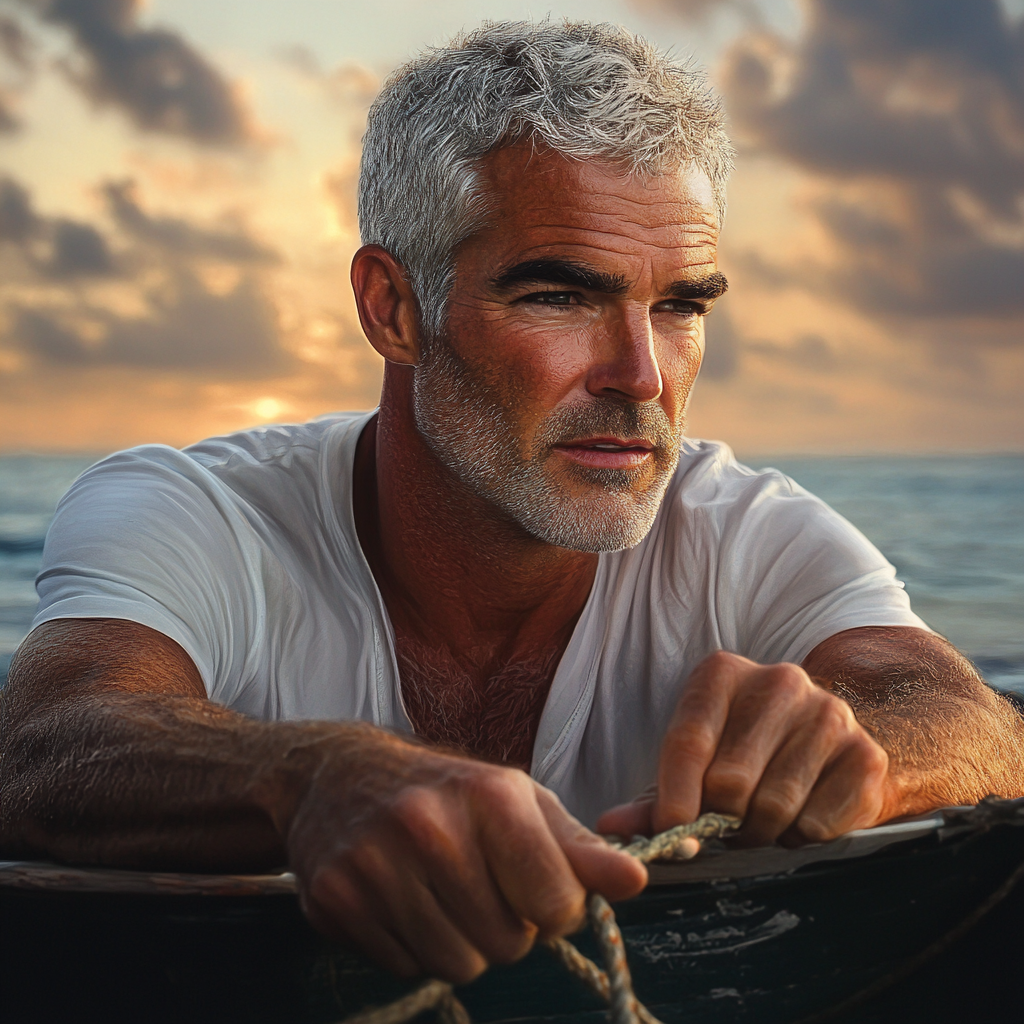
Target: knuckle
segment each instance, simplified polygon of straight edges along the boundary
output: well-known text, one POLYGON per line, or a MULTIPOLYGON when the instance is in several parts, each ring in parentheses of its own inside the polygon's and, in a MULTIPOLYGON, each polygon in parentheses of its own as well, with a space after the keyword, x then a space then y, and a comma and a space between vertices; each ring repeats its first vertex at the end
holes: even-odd
POLYGON ((395 817, 407 831, 414 835, 422 831, 427 832, 436 827, 442 816, 442 798, 435 788, 424 785, 414 785, 405 788, 394 800, 393 809, 395 817))
POLYGON ((751 811, 759 818, 777 823, 787 824, 795 818, 803 802, 804 794, 801 788, 792 783, 780 782, 767 792, 756 794, 751 803, 751 811))
POLYGON ((664 755, 672 761, 684 761, 692 759, 714 748, 718 737, 707 721, 693 718, 687 718, 674 726, 664 737, 662 749, 664 755))
POLYGON ((467 944, 435 954, 423 963, 424 973, 440 977, 456 985, 464 985, 470 983, 482 974, 489 965, 487 960, 482 954, 467 944))
POLYGON ((482 765, 480 770, 472 773, 466 780, 466 787, 471 798, 482 801, 489 806, 493 804, 502 806, 517 802, 532 791, 532 784, 525 773, 517 769, 496 766, 482 765))
POLYGON ((722 762, 711 766, 705 774, 704 791, 709 800, 719 800, 738 801, 747 797, 752 787, 751 773, 745 766, 729 762, 722 762))
POLYGON ((315 915, 320 918, 341 917, 357 912, 361 903, 357 890, 351 885, 345 873, 334 866, 325 865, 314 869, 300 889, 302 906, 307 915, 315 915))
POLYGON ((569 934, 579 929, 585 915, 585 893, 580 886, 573 888, 564 888, 547 896, 542 902, 542 913, 537 915, 536 925, 540 934, 544 939, 569 934))
POLYGON ((389 860, 375 843, 364 842, 356 845, 347 853, 346 860, 352 871, 360 878, 360 888, 380 892, 390 884, 393 874, 389 860))
POLYGON ((522 921, 520 927, 503 929, 497 934, 489 937, 489 946, 484 951, 489 962, 500 964, 511 964, 523 958, 532 948, 537 932, 537 928, 522 921))
POLYGON ((837 837, 841 833, 834 823, 830 824, 816 815, 802 815, 796 823, 798 832, 807 842, 816 843, 824 843, 837 837))
POLYGON ((738 664, 740 659, 737 655, 723 650, 719 650, 710 654, 702 661, 698 667, 702 672, 717 673, 730 670, 738 664))
POLYGON ((889 765, 889 757, 886 751, 876 742, 865 734, 862 741, 858 745, 858 755, 865 773, 868 777, 882 776, 887 773, 889 765))
POLYGON ((855 732, 858 727, 851 708, 842 700, 819 690, 821 694, 815 716, 815 725, 818 731, 828 739, 837 742, 855 732))
POLYGON ((790 663, 779 663, 766 667, 766 678, 773 691, 780 696, 792 699, 802 696, 808 692, 813 685, 806 673, 800 666, 790 663))

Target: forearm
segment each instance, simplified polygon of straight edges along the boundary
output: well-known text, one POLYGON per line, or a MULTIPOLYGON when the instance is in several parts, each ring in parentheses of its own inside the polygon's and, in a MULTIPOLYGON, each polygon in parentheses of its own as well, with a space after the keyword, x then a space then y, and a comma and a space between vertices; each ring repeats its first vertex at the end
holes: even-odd
POLYGON ((327 746, 333 759, 366 743, 369 727, 340 723, 259 723, 195 697, 130 693, 88 688, 71 699, 31 715, 5 716, 0 762, 0 850, 7 856, 46 857, 71 862, 172 869, 261 870, 286 864, 285 834, 292 808, 317 770, 327 746))
POLYGON ((892 796, 888 816, 919 813, 938 806, 973 803, 991 793, 1009 797, 1024 795, 1024 721, 1011 704, 986 686, 970 662, 939 637, 919 631, 874 629, 846 631, 820 646, 804 664, 808 671, 851 704, 858 720, 888 753, 892 796))

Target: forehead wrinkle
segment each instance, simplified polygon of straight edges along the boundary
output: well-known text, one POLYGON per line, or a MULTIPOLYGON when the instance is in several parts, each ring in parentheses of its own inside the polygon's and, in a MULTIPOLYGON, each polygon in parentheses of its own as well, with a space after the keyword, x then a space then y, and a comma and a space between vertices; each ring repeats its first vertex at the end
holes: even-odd
MULTIPOLYGON (((577 232, 582 235, 608 236, 625 240, 639 246, 666 249, 715 248, 717 239, 704 237, 667 241, 661 241, 653 239, 639 239, 632 236, 624 235, 619 231, 613 229, 594 226, 585 226, 573 225, 556 229, 571 232, 577 232)), ((588 244, 581 241, 573 241, 571 237, 535 243, 533 248, 562 245, 569 246, 584 246, 588 244)), ((621 248, 617 247, 611 250, 634 255, 638 255, 631 247, 621 248)), ((526 230, 536 230, 536 226, 531 226, 526 230)))
MULTIPOLYGON (((659 231, 667 229, 706 230, 717 236, 718 230, 717 223, 698 213, 692 215, 678 214, 672 217, 659 218, 653 222, 649 220, 626 215, 624 211, 578 207, 573 211, 581 215, 579 220, 612 220, 621 225, 628 225, 646 231, 659 231)), ((562 206, 533 206, 524 218, 529 222, 531 227, 546 227, 562 229, 579 229, 582 225, 579 221, 567 224, 562 222, 560 218, 566 214, 566 207, 562 206), (559 217, 559 219, 545 220, 547 214, 559 217)), ((506 217, 506 221, 518 218, 506 217)))

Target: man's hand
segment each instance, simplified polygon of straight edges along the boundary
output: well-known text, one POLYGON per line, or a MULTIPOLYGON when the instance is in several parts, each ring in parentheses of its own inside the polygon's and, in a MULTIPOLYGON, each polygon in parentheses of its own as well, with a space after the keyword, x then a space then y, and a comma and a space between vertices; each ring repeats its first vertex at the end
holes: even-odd
POLYGON ((694 820, 703 811, 735 814, 745 821, 739 839, 749 845, 824 841, 851 830, 876 824, 891 815, 887 752, 859 725, 850 705, 814 682, 804 669, 794 664, 761 665, 737 655, 718 651, 699 665, 686 683, 663 742, 656 792, 606 812, 596 825, 600 832, 630 835, 637 832, 656 832, 694 820))
POLYGON ((456 982, 467 982, 492 962, 508 962, 526 953, 534 940, 569 933, 582 922, 585 891, 595 890, 614 900, 634 895, 646 882, 646 870, 632 858, 614 850, 569 815, 554 796, 521 772, 439 752, 357 722, 258 722, 207 701, 198 670, 177 643, 142 625, 112 620, 65 620, 41 625, 21 647, 0 707, 0 855, 169 870, 267 871, 289 862, 297 876, 303 904, 314 925, 402 974, 425 973, 456 982))
POLYGON ((415 746, 367 728, 357 777, 353 771, 352 743, 340 758, 329 754, 292 815, 286 834, 290 862, 298 877, 304 911, 317 929, 369 954, 377 962, 402 975, 426 974, 459 983, 470 981, 492 963, 509 963, 525 955, 535 940, 568 934, 583 924, 587 890, 596 890, 614 901, 636 894, 646 882, 646 871, 636 860, 613 849, 571 817, 555 796, 521 772, 415 746))

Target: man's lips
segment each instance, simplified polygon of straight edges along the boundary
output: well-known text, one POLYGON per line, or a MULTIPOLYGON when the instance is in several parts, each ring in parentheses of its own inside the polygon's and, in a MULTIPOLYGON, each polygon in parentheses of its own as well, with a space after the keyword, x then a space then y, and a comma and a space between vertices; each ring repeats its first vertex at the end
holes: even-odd
POLYGON ((555 444, 555 450, 571 461, 589 468, 630 469, 638 467, 653 458, 652 452, 656 445, 645 439, 606 437, 593 437, 555 444))

